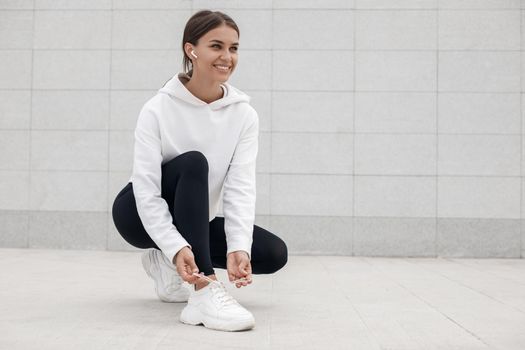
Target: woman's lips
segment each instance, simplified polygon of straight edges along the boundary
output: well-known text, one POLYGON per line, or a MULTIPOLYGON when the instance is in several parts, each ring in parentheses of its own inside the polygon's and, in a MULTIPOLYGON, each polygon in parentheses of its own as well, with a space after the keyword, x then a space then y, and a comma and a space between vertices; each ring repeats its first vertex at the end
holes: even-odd
POLYGON ((214 65, 214 66, 218 71, 223 72, 229 72, 231 69, 231 67, 227 66, 218 65, 214 65))

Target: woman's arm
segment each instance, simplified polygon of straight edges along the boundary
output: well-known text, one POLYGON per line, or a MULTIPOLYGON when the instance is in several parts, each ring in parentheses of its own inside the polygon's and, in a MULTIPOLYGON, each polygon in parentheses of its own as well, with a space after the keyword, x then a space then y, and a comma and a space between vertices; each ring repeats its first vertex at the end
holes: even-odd
POLYGON ((253 229, 255 218, 256 188, 256 161, 258 150, 259 121, 258 116, 255 110, 251 109, 252 113, 249 116, 247 124, 240 138, 233 155, 226 177, 224 185, 223 202, 223 213, 225 220, 225 229, 227 245, 227 256, 230 252, 241 250, 247 252, 251 259, 251 248, 253 240, 253 229))
POLYGON ((172 262, 177 252, 185 246, 191 247, 172 223, 172 218, 167 203, 161 196, 162 161, 161 142, 159 125, 154 111, 146 105, 141 110, 135 131, 135 138, 133 168, 132 178, 133 190, 139 216, 146 231, 157 245, 172 262))

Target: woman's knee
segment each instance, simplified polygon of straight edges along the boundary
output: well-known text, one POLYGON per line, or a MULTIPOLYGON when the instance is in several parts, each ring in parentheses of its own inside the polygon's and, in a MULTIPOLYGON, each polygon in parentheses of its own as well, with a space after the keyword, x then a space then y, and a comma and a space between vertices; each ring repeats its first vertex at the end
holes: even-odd
POLYGON ((199 151, 190 151, 183 153, 164 164, 163 167, 164 168, 173 166, 183 172, 190 172, 196 174, 208 174, 209 168, 207 159, 203 153, 199 151))
POLYGON ((286 243, 283 240, 279 239, 280 242, 275 249, 275 253, 274 251, 275 256, 274 260, 276 263, 276 271, 281 269, 281 268, 285 266, 288 260, 288 251, 286 243))
POLYGON ((285 266, 288 260, 288 250, 286 245, 284 241, 276 236, 268 250, 266 252, 266 259, 264 260, 265 270, 266 271, 262 273, 273 273, 279 270, 285 266))

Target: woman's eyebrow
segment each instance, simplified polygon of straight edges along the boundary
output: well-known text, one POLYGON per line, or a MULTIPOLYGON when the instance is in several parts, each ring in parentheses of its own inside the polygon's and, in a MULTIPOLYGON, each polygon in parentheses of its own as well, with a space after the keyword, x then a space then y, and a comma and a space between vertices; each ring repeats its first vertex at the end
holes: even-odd
MULTIPOLYGON (((216 39, 212 39, 212 40, 209 41, 212 42, 216 42, 218 43, 223 44, 225 43, 221 41, 216 39)), ((237 42, 233 43, 231 44, 233 45, 237 45, 238 47, 239 43, 237 42)))

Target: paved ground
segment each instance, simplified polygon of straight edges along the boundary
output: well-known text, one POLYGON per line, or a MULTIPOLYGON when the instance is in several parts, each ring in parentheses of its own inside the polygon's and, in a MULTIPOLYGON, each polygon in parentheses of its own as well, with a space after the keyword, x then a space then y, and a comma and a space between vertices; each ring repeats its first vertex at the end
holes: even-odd
MULTIPOLYGON (((156 299, 152 283, 142 270, 139 252, 121 252, 19 249, 0 249, 0 349, 73 349, 302 349, 387 349, 394 350, 425 349, 494 349, 525 350, 525 260, 495 259, 416 259, 319 256, 291 256, 287 266, 274 275, 254 275, 253 285, 239 289, 229 287, 232 295, 255 315, 256 327, 251 331, 228 333, 180 323, 177 318, 184 305, 163 303, 156 299)), ((225 270, 216 269, 219 279, 226 282, 225 270)))

